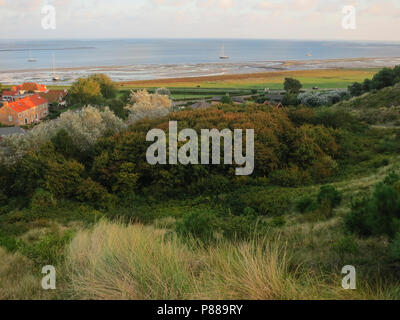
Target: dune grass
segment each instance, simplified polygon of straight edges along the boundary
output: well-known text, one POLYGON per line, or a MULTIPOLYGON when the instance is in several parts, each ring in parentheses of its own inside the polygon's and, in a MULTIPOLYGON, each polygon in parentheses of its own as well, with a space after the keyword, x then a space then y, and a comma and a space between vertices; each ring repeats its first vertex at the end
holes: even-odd
MULTIPOLYGON (((399 279, 386 277, 394 273, 384 261, 388 245, 387 239, 379 237, 365 239, 359 238, 352 240, 358 249, 358 253, 338 252, 334 248, 345 237, 342 218, 347 213, 352 198, 370 194, 372 187, 390 172, 400 170, 400 157, 391 159, 390 164, 367 175, 333 183, 343 193, 343 202, 330 220, 290 211, 285 212, 286 225, 272 229, 261 238, 238 241, 220 240, 205 246, 191 239, 178 238, 172 230, 180 214, 173 216, 164 203, 158 210, 168 213, 168 218, 154 221, 152 226, 119 223, 102 221, 90 229, 82 224, 65 226, 66 230, 72 228, 77 231, 71 243, 65 243, 64 260, 57 264, 57 291, 44 291, 40 286, 41 266, 22 252, 12 253, 0 248, 0 299, 224 299, 400 299, 399 279), (341 286, 341 267, 349 264, 357 267, 357 290, 343 290, 341 286)), ((28 243, 37 243, 49 231, 40 224, 18 238, 28 243)), ((304 193, 314 195, 318 193, 319 185, 300 189, 304 193)))
POLYGON ((69 247, 67 266, 70 272, 72 288, 77 298, 88 299, 250 299, 287 299, 301 296, 300 287, 296 286, 295 272, 291 275, 285 248, 265 242, 243 243, 236 245, 232 243, 224 242, 206 248, 190 240, 184 243, 174 235, 160 229, 138 225, 125 225, 117 223, 102 222, 92 230, 79 233, 69 247))
POLYGON ((66 267, 72 296, 77 299, 230 299, 280 300, 291 299, 380 299, 391 297, 383 287, 362 283, 357 290, 347 291, 341 288, 341 275, 323 274, 314 270, 303 268, 301 264, 292 263, 293 254, 279 236, 245 242, 227 242, 223 241, 205 247, 190 240, 183 242, 173 234, 163 230, 148 226, 113 223, 103 221, 92 230, 80 231, 68 248, 66 267))
POLYGON ((15 300, 38 299, 52 299, 54 292, 46 291, 41 288, 41 280, 42 276, 40 268, 35 268, 34 263, 24 256, 18 253, 10 253, 0 247, 0 300, 15 300))

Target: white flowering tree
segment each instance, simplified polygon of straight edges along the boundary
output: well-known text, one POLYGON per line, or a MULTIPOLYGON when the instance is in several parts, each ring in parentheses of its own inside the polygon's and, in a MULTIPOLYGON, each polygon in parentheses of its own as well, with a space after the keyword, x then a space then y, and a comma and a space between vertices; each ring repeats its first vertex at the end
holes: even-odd
POLYGON ((325 92, 314 92, 310 91, 298 94, 298 98, 303 105, 311 107, 330 106, 348 97, 348 91, 344 90, 332 90, 325 92))
POLYGON ((30 130, 25 134, 8 136, 4 137, 0 145, 0 161, 10 165, 19 159, 30 150, 38 150, 44 144, 49 141, 62 129, 66 130, 71 137, 78 148, 82 151, 86 151, 103 135, 108 131, 119 132, 125 128, 126 124, 111 111, 106 107, 103 112, 91 106, 87 106, 78 111, 68 111, 62 114, 56 119, 42 123, 30 130))
POLYGON ((132 124, 137 121, 143 119, 151 119, 165 116, 171 111, 172 103, 168 95, 159 93, 151 94, 146 90, 141 90, 134 92, 133 90, 131 93, 130 100, 130 104, 125 107, 130 113, 128 119, 128 124, 132 124))

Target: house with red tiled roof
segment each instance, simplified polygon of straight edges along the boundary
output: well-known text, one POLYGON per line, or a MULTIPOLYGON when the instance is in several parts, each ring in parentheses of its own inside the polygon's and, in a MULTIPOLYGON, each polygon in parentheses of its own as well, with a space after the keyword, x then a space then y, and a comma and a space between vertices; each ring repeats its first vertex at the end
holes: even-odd
POLYGON ((46 92, 48 91, 46 85, 42 85, 35 83, 24 83, 21 85, 15 86, 10 90, 15 91, 22 93, 29 92, 35 93, 46 92))
POLYGON ((47 87, 45 85, 41 85, 36 83, 26 83, 17 86, 13 86, 10 90, 4 90, 2 94, 2 100, 5 101, 12 102, 25 97, 31 94, 47 93, 48 91, 47 87))
POLYGON ((26 96, 22 96, 18 93, 20 92, 8 90, 4 90, 2 93, 2 100, 5 101, 11 102, 21 98, 24 97, 26 96))
POLYGON ((4 102, 2 107, 0 107, 0 123, 7 125, 13 125, 17 126, 26 125, 39 121, 47 116, 49 112, 48 109, 48 101, 42 97, 37 94, 34 94, 18 100, 13 102, 4 102))
POLYGON ((55 103, 62 104, 60 105, 65 105, 65 97, 66 97, 68 92, 64 89, 65 90, 50 90, 47 92, 39 93, 39 95, 48 101, 49 105, 53 105, 55 103))

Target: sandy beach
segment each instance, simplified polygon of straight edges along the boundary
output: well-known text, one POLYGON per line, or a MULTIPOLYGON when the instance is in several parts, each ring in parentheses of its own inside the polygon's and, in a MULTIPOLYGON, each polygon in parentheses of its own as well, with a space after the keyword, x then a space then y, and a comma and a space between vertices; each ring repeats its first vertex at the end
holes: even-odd
MULTIPOLYGON (((222 79, 231 75, 238 76, 252 74, 262 74, 267 72, 305 70, 336 69, 353 69, 368 68, 391 67, 400 63, 400 57, 393 57, 389 58, 360 58, 315 60, 311 59, 307 60, 267 61, 240 63, 221 62, 213 63, 189 64, 169 64, 165 65, 157 64, 118 66, 81 67, 65 68, 57 68, 56 72, 60 78, 59 85, 69 85, 78 78, 82 77, 95 73, 104 73, 110 76, 114 81, 123 83, 140 82, 151 82, 160 79, 183 79, 201 77, 205 77, 211 80, 222 79)), ((12 84, 31 81, 47 84, 52 84, 51 69, 26 69, 22 70, 14 70, 0 71, 0 83, 7 84, 12 84)))

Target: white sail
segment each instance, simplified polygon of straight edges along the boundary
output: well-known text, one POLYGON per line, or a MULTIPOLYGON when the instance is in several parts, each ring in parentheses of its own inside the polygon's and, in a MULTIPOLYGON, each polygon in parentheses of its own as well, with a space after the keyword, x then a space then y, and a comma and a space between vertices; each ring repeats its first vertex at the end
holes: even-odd
POLYGON ((52 73, 53 81, 58 81, 59 79, 58 75, 55 72, 55 57, 53 53, 52 66, 52 73))
POLYGON ((225 49, 224 45, 222 45, 220 57, 220 59, 229 59, 229 57, 225 55, 225 49))
POLYGON ((31 52, 31 50, 29 50, 29 57, 28 61, 31 62, 36 62, 36 59, 33 58, 31 52))

